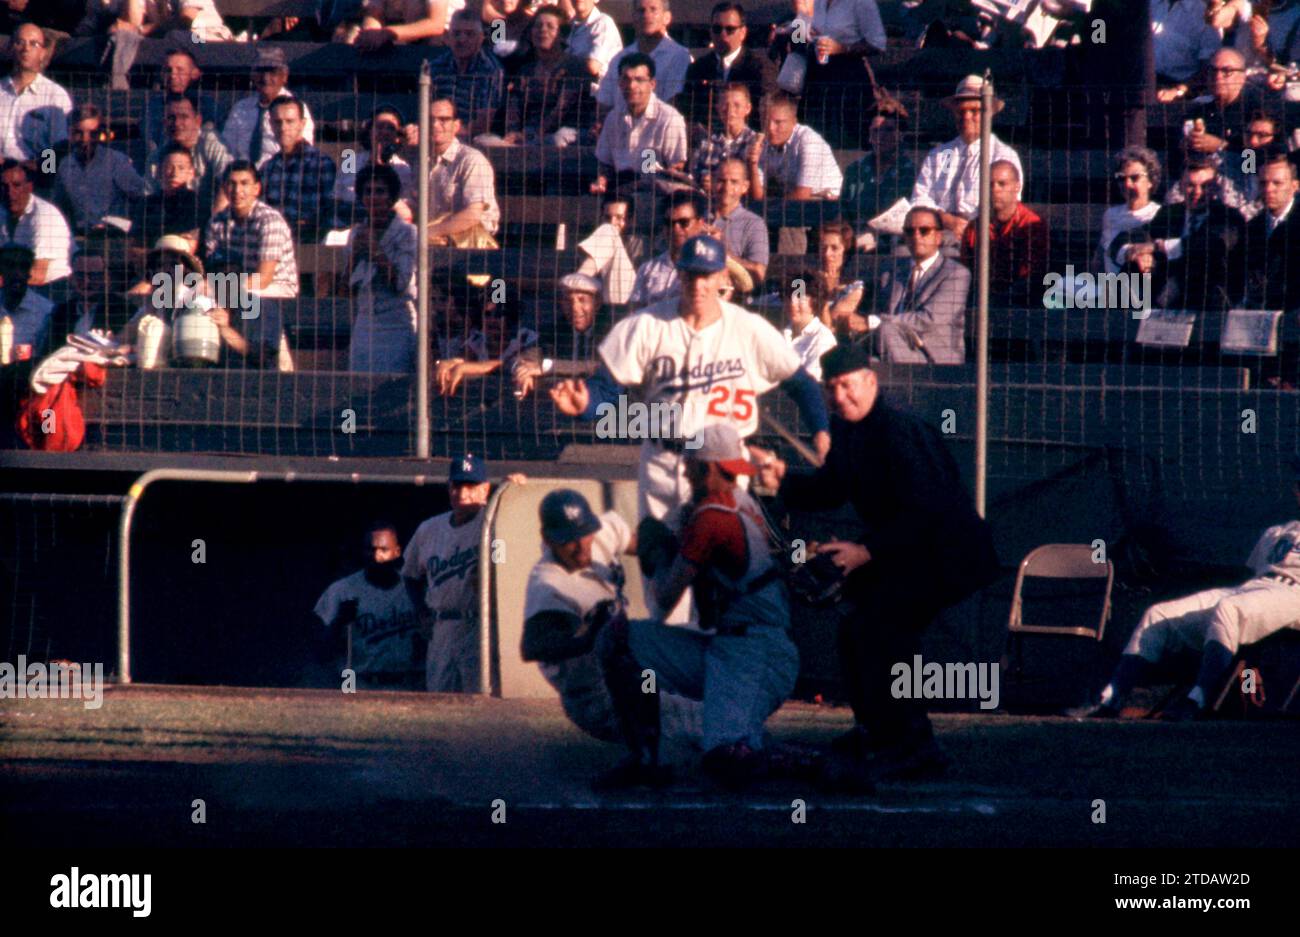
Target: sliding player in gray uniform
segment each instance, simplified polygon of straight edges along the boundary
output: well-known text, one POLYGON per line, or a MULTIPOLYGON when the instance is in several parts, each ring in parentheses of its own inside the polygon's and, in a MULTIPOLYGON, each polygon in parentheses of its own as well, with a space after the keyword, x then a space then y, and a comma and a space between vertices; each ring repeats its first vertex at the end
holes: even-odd
MULTIPOLYGON (((702 630, 683 629, 652 621, 629 621, 616 597, 615 576, 564 615, 540 599, 552 574, 541 562, 530 582, 524 649, 525 658, 553 661, 548 675, 559 675, 559 661, 584 661, 586 693, 578 694, 567 679, 565 707, 574 719, 586 718, 591 699, 609 700, 630 756, 595 782, 598 789, 665 785, 672 779, 670 770, 660 763, 661 704, 676 696, 701 702, 703 769, 726 786, 741 786, 766 771, 764 723, 792 691, 798 673, 798 654, 788 634, 789 614, 786 591, 769 551, 765 525, 754 502, 736 484, 737 477, 754 471, 744 457, 740 435, 730 424, 715 424, 699 431, 699 448, 689 453, 687 470, 694 498, 684 507, 680 538, 658 523, 655 544, 638 543, 642 565, 661 608, 672 608, 685 589, 696 586, 702 630), (597 662, 608 695, 602 698, 594 680, 597 662), (578 613, 592 599, 591 611, 578 613)), ((573 535, 606 536, 602 558, 630 548, 631 536, 620 534, 621 520, 604 527, 583 504, 572 505, 573 535)), ((588 586, 574 583, 548 589, 558 596, 578 594, 588 586)), ((601 708, 603 738, 614 730, 601 708)), ((584 563, 579 544, 572 566, 584 563)))
MULTIPOLYGON (((620 726, 606 687, 601 664, 594 650, 596 636, 603 627, 626 616, 627 603, 623 590, 625 576, 619 557, 635 552, 636 538, 626 523, 614 510, 597 516, 581 493, 568 489, 556 489, 544 498, 539 509, 544 547, 542 558, 533 566, 526 589, 522 658, 537 661, 545 678, 559 692, 565 712, 576 725, 599 740, 613 742, 621 739, 620 726)), ((664 694, 660 732, 689 744, 698 744, 699 706, 696 702, 664 694)))
MULTIPOLYGON (((1282 629, 1300 627, 1300 521, 1293 521, 1265 529, 1246 562, 1254 577, 1237 587, 1211 589, 1152 606, 1145 612, 1097 706, 1089 715, 1100 717, 1117 717, 1131 689, 1148 681, 1160 662, 1180 651, 1200 651, 1201 661, 1197 682, 1187 696, 1162 713, 1162 718, 1177 721, 1203 717, 1212 695, 1221 689, 1240 646, 1255 643, 1282 629)), ((1300 503, 1300 459, 1293 462, 1293 494, 1300 503)))

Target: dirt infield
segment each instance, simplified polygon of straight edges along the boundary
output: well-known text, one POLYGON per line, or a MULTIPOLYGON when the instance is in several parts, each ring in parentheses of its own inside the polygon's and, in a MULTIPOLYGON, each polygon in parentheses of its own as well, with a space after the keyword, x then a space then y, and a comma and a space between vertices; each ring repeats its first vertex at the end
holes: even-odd
MULTIPOLYGON (((101 710, 86 710, 80 701, 0 700, 0 842, 12 846, 38 836, 45 845, 245 846, 516 845, 895 845, 1300 846, 1300 723, 1288 722, 1178 724, 1078 722, 1051 718, 949 715, 936 716, 937 731, 956 766, 943 782, 885 786, 872 798, 832 798, 795 784, 774 782, 744 796, 719 793, 698 776, 689 753, 675 753, 684 766, 679 784, 668 793, 597 798, 588 788, 588 778, 617 759, 617 750, 586 738, 565 720, 557 703, 427 695, 133 686, 107 690, 101 710), (806 823, 793 822, 796 798, 806 804, 806 823), (202 800, 207 822, 192 823, 196 800, 202 800), (1093 822, 1098 799, 1105 802, 1106 823, 1093 822), (492 822, 497 801, 504 804, 504 822, 492 822)), ((845 709, 788 703, 768 724, 780 740, 823 744, 851 722, 845 709)))

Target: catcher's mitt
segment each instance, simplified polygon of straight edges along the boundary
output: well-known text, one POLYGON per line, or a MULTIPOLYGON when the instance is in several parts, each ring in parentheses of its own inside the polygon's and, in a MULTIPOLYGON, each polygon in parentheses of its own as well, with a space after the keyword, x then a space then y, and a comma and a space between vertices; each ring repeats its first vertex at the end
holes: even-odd
POLYGON ((677 537, 669 527, 658 519, 648 516, 640 521, 637 528, 637 553, 643 576, 648 578, 654 576, 657 570, 670 566, 678 551, 677 537))
POLYGON ((792 593, 807 604, 817 607, 832 605, 840 600, 845 579, 843 572, 833 561, 831 553, 823 553, 815 556, 806 562, 793 565, 789 572, 788 581, 792 593))

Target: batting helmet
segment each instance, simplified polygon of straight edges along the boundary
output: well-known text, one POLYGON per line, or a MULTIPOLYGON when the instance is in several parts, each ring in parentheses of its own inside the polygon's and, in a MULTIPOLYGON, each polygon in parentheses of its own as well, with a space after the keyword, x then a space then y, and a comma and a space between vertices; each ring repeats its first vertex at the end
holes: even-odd
POLYGON ((558 489, 547 494, 541 502, 539 512, 543 535, 547 540, 559 544, 566 544, 600 530, 601 524, 583 495, 571 489, 558 489))

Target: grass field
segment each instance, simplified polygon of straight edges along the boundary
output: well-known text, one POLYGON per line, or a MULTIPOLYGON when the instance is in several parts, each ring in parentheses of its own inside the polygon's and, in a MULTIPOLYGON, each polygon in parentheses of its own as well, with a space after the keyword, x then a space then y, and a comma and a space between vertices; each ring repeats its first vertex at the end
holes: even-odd
MULTIPOLYGON (((37 838, 46 846, 714 845, 1007 846, 1297 846, 1300 838, 1300 722, 1165 724, 1145 722, 1101 723, 1037 717, 938 715, 935 727, 955 766, 942 782, 884 786, 871 798, 830 797, 791 782, 772 782, 742 796, 717 792, 694 769, 689 753, 675 752, 683 766, 678 786, 662 794, 598 797, 588 790, 589 777, 616 761, 618 751, 583 735, 566 721, 557 703, 428 695, 134 686, 107 690, 101 710, 86 710, 80 701, 0 700, 0 842, 9 847, 37 838), (195 799, 204 800, 206 823, 192 823, 195 799), (806 803, 806 823, 792 821, 796 798, 806 803), (1106 823, 1093 823, 1095 800, 1105 800, 1106 823), (493 823, 493 801, 505 804, 505 822, 493 823)), ((791 703, 768 723, 778 740, 823 744, 851 723, 847 709, 791 703)))

